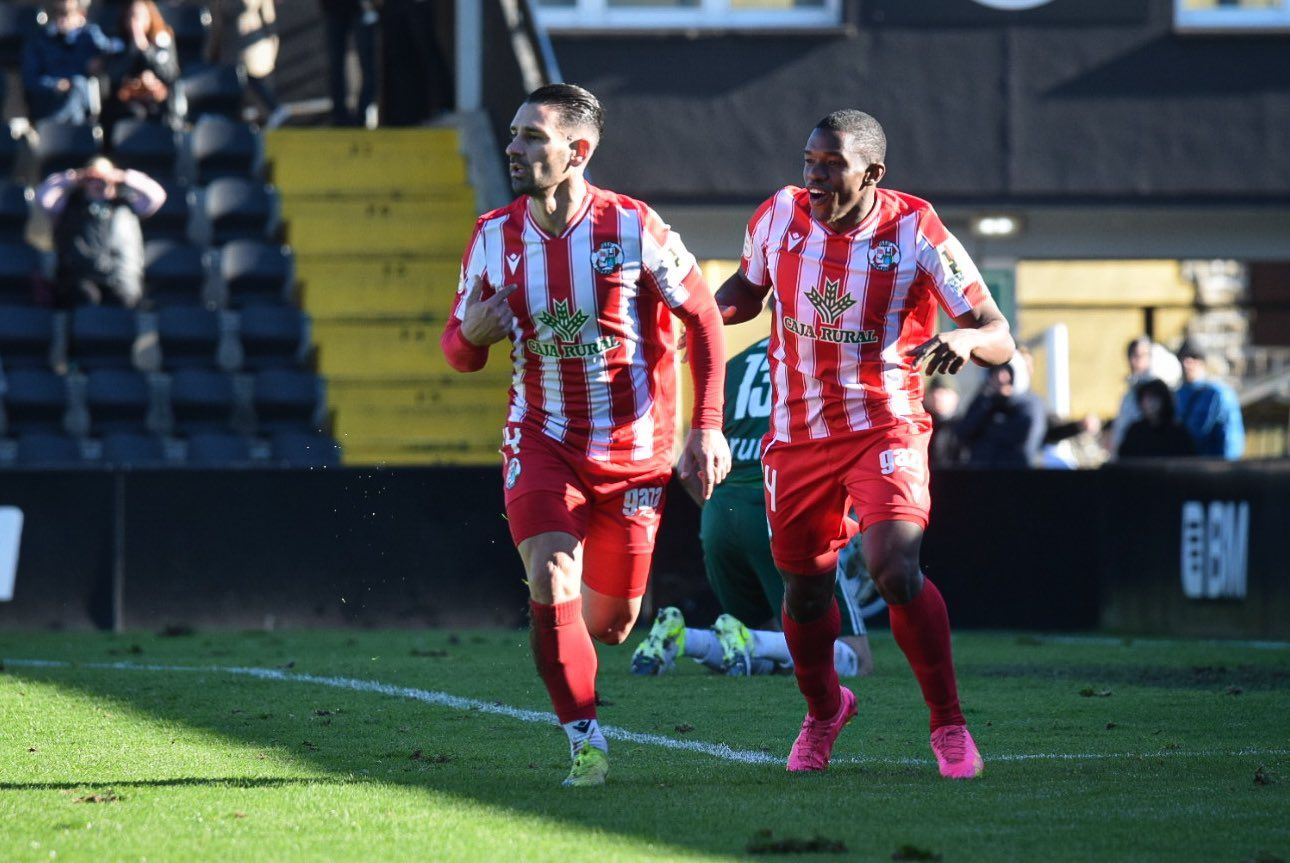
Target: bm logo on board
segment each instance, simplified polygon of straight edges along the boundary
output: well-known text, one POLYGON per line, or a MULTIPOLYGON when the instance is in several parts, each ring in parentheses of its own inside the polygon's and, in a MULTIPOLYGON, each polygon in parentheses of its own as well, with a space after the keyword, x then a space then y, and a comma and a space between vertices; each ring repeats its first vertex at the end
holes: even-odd
POLYGON ((1245 501, 1187 501, 1183 503, 1181 519, 1181 581, 1184 594, 1188 599, 1244 599, 1247 594, 1247 572, 1249 537, 1249 503, 1245 501))

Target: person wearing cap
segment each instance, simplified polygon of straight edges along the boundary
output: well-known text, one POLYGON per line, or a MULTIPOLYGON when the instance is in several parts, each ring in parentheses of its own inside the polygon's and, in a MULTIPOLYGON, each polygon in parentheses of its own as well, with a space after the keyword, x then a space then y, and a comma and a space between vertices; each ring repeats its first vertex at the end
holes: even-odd
POLYGON ((1234 390, 1225 383, 1209 377, 1205 354, 1194 340, 1186 339, 1176 353, 1182 366, 1184 383, 1177 391, 1178 414, 1182 423, 1195 441, 1197 454, 1236 460, 1242 456, 1244 449, 1244 429, 1239 400, 1234 390))

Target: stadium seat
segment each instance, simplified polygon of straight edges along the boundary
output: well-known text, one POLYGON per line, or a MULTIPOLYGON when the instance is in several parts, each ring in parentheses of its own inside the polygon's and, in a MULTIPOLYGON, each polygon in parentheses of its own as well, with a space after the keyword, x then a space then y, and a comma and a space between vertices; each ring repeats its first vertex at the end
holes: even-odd
POLYGON ((23 467, 81 467, 85 461, 79 441, 70 435, 54 432, 34 432, 20 435, 17 442, 16 465, 23 467))
POLYGON ((35 278, 41 274, 43 261, 40 252, 24 242, 8 242, 0 241, 0 301, 9 304, 30 304, 34 298, 35 278))
POLYGON ((187 463, 191 466, 219 466, 242 465, 249 463, 252 459, 250 440, 244 436, 228 432, 195 432, 188 438, 187 453, 187 463))
POLYGON ((135 315, 131 310, 112 306, 83 306, 72 310, 69 341, 69 359, 83 368, 128 368, 133 365, 132 350, 138 334, 138 327, 135 315))
POLYGON ((156 318, 162 357, 163 367, 167 369, 190 368, 215 368, 217 361, 217 350, 220 338, 219 312, 195 306, 173 306, 160 309, 156 318))
POLYGON ((89 124, 77 125, 62 123, 52 119, 44 119, 36 124, 38 140, 34 150, 35 175, 34 180, 38 183, 50 174, 86 165, 100 150, 100 133, 97 127, 89 124))
POLYGON ((239 307, 257 304, 282 304, 289 302, 294 281, 294 261, 289 247, 252 240, 234 240, 220 250, 219 272, 229 306, 239 307))
POLYGON ((305 359, 309 344, 308 316, 293 307, 261 306, 251 306, 241 311, 239 332, 243 353, 243 367, 253 370, 301 365, 305 359))
POLYGON ((201 431, 226 431, 231 426, 235 404, 234 386, 231 374, 208 369, 181 369, 172 375, 170 387, 170 401, 174 427, 178 431, 189 434, 201 431))
POLYGON ((327 435, 318 433, 284 432, 273 436, 271 444, 271 459, 275 462, 295 467, 338 467, 341 463, 341 448, 334 439, 327 435))
POLYGON ((206 301, 204 290, 207 281, 206 254, 200 247, 186 241, 159 239, 147 241, 145 248, 145 294, 155 307, 204 305, 206 301))
POLYGON ((67 379, 51 371, 34 369, 17 369, 5 374, 3 380, 3 398, 7 428, 10 435, 32 432, 63 431, 69 404, 69 389, 67 379))
POLYGON ((191 124, 203 116, 213 114, 235 119, 239 117, 243 98, 244 74, 239 67, 231 65, 206 66, 184 73, 176 83, 173 101, 177 115, 182 120, 191 124))
POLYGON ((151 216, 142 221, 142 231, 146 240, 166 239, 181 240, 188 240, 191 211, 187 187, 174 180, 163 180, 159 181, 166 193, 166 199, 161 208, 151 216))
POLYGON ((102 441, 102 450, 101 461, 107 465, 138 467, 162 467, 168 464, 165 443, 163 439, 155 435, 139 432, 117 432, 104 435, 102 441))
POLYGON ((325 403, 325 384, 315 373, 291 369, 268 369, 255 375, 253 386, 253 402, 259 428, 263 432, 315 430, 319 428, 325 403))
POLYGON ((151 390, 146 376, 137 371, 120 369, 101 369, 88 373, 86 388, 86 404, 89 414, 91 430, 95 433, 114 432, 142 432, 146 430, 148 417, 151 406, 151 390))
POLYGON ((130 118, 118 121, 112 131, 111 156, 118 167, 136 169, 159 181, 175 178, 177 169, 178 150, 175 131, 163 124, 130 118))
POLYGON ((220 178, 204 188, 202 208, 210 242, 215 245, 223 245, 237 239, 267 240, 276 226, 277 208, 276 192, 261 182, 237 178, 220 178))
POLYGON ((23 41, 37 28, 37 17, 40 10, 36 4, 22 5, 11 2, 0 3, 0 69, 17 69, 21 66, 23 41))
POLYGON ((194 126, 188 143, 194 183, 204 186, 217 179, 228 177, 251 179, 260 177, 262 162, 262 149, 259 137, 250 125, 215 115, 203 116, 194 126))
POLYGON ((22 145, 9 134, 7 130, 0 128, 0 177, 11 177, 15 175, 15 166, 17 165, 22 145))
POLYGON ((205 57, 208 35, 212 21, 211 14, 205 4, 172 2, 159 4, 159 8, 165 21, 173 29, 181 69, 194 69, 201 65, 205 57))
POLYGON ((30 210, 30 206, 27 196, 27 191, 22 185, 15 183, 0 183, 0 240, 19 242, 23 240, 30 210))
POLYGON ((0 365, 7 369, 27 367, 48 367, 50 363, 51 342, 54 335, 54 314, 49 309, 32 306, 0 306, 0 365))

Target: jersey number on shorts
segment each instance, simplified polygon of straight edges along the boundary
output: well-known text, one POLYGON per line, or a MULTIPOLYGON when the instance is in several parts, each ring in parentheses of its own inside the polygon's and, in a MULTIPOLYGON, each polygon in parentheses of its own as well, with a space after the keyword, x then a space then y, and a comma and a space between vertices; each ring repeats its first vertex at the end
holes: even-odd
POLYGON ((509 447, 513 455, 519 455, 521 435, 522 430, 518 428, 504 427, 503 432, 503 448, 509 447))

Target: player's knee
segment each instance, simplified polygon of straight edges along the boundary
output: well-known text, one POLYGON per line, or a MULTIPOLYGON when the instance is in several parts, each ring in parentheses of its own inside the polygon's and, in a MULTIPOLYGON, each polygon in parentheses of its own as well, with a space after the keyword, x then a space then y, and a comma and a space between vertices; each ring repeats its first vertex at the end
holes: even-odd
POLYGON ((609 625, 593 630, 589 629, 591 636, 597 641, 603 644, 613 646, 621 644, 625 641, 631 629, 630 625, 625 626, 619 625, 609 625))
POLYGON ((808 577, 789 576, 785 580, 785 605, 790 617, 799 622, 807 622, 817 619, 826 613, 833 600, 833 580, 824 576, 808 577))
POLYGON ((870 571, 879 592, 888 603, 898 605, 907 603, 913 600, 922 589, 922 577, 917 557, 905 554, 893 553, 870 562, 870 571))

